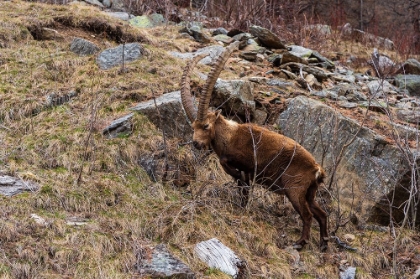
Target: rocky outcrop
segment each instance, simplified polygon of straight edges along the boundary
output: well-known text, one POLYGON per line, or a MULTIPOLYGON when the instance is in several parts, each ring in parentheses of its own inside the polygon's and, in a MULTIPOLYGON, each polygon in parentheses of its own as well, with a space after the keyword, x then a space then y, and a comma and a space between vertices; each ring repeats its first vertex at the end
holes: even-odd
POLYGON ((410 171, 401 151, 395 146, 389 143, 384 137, 365 127, 361 127, 359 123, 342 115, 328 106, 318 101, 300 96, 288 101, 287 109, 280 116, 277 123, 283 133, 299 142, 308 150, 313 153, 316 158, 324 167, 329 176, 326 187, 337 187, 343 202, 351 203, 354 193, 366 196, 357 207, 362 214, 367 217, 373 205, 379 201, 397 186, 408 187, 407 182, 404 178, 410 171))

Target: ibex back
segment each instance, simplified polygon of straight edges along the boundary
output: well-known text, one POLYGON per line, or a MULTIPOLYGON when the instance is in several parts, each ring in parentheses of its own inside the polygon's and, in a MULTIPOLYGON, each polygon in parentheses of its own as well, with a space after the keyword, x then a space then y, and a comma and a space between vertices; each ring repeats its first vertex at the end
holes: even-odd
POLYGON ((184 108, 194 128, 193 145, 198 149, 212 149, 217 155, 224 170, 236 180, 241 187, 242 197, 242 207, 248 203, 248 192, 249 186, 252 181, 262 185, 272 192, 286 195, 302 219, 303 223, 302 237, 293 245, 297 249, 301 249, 309 241, 312 216, 316 219, 320 226, 320 248, 324 251, 328 248, 327 215, 315 200, 317 190, 325 177, 325 172, 310 153, 295 141, 285 136, 253 124, 241 124, 224 118, 219 111, 212 112, 208 110, 210 99, 215 82, 229 56, 237 48, 237 43, 234 43, 218 58, 208 77, 200 98, 198 112, 194 108, 189 82, 192 69, 203 56, 196 57, 188 64, 183 74, 181 95, 184 108))

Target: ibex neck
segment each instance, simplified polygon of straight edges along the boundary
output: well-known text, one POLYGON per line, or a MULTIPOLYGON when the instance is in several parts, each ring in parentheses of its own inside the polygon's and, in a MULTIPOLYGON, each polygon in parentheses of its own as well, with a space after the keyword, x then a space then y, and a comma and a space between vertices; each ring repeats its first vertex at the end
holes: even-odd
POLYGON ((212 141, 212 147, 215 153, 219 156, 224 155, 227 146, 229 146, 229 143, 231 139, 235 134, 236 133, 239 126, 240 125, 236 122, 231 120, 228 120, 222 117, 219 117, 216 122, 215 129, 215 133, 214 137, 212 141))

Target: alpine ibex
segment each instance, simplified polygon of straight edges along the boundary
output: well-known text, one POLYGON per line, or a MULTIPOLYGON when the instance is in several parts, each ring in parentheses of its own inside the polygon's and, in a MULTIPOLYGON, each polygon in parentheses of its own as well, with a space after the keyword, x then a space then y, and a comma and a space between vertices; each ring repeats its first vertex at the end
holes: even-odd
POLYGON ((198 112, 195 108, 190 88, 190 74, 196 63, 204 57, 203 55, 195 57, 185 68, 182 78, 181 92, 182 104, 194 130, 193 139, 193 146, 198 149, 212 149, 217 155, 224 170, 236 180, 242 188, 243 199, 242 206, 246 205, 248 201, 248 188, 252 180, 273 192, 286 195, 304 222, 301 238, 293 245, 297 249, 301 249, 309 241, 312 216, 318 221, 320 228, 320 247, 323 252, 328 246, 327 215, 315 200, 316 193, 319 186, 325 178, 325 172, 310 153, 295 141, 285 136, 256 125, 248 123, 241 124, 224 118, 219 111, 208 111, 209 103, 215 83, 231 53, 237 48, 238 43, 233 43, 218 58, 208 77, 199 99, 198 112))

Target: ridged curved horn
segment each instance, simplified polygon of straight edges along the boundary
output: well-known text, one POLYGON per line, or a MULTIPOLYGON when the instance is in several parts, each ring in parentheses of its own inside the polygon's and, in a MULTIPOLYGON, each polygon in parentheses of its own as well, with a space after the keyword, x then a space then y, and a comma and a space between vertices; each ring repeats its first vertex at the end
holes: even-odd
POLYGON ((202 59, 207 56, 209 55, 207 54, 196 55, 191 61, 190 60, 184 70, 181 81, 181 98, 182 104, 187 115, 187 116, 191 123, 195 121, 197 113, 197 112, 194 106, 193 98, 191 93, 190 82, 190 76, 192 71, 197 63, 202 59))
POLYGON ((218 57, 214 66, 209 74, 205 85, 202 93, 200 97, 197 115, 197 121, 203 121, 207 113, 212 93, 215 83, 220 74, 227 60, 230 56, 232 52, 238 48, 240 42, 236 41, 228 46, 224 52, 218 57))

